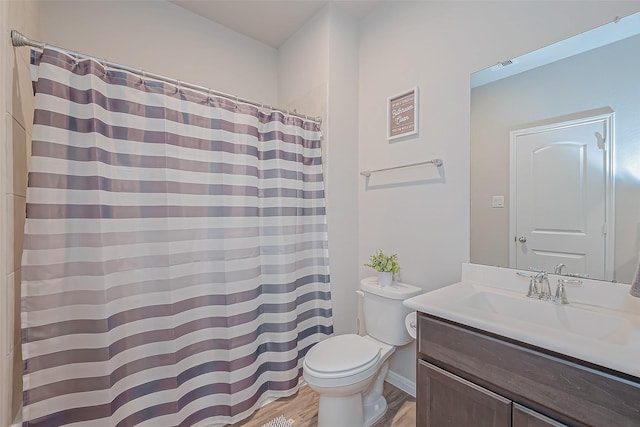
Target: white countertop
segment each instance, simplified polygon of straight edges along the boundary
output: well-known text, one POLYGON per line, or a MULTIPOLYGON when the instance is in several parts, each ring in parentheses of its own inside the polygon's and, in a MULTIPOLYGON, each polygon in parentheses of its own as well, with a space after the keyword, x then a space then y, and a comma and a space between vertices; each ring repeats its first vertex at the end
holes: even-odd
MULTIPOLYGON (((582 286, 566 286, 569 301, 569 305, 559 305, 526 297, 529 280, 515 275, 515 270, 469 264, 463 264, 462 281, 409 299, 403 304, 415 310, 543 348, 640 378, 640 299, 629 296, 629 286, 620 284, 584 279, 582 286)), ((551 291, 555 292, 558 276, 549 275, 551 291)))

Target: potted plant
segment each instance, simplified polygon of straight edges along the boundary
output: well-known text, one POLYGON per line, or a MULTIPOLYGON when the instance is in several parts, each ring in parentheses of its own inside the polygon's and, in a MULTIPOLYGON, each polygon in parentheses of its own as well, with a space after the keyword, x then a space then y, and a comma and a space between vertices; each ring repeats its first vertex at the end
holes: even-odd
POLYGON ((397 254, 387 255, 378 248, 375 253, 369 257, 369 262, 363 266, 372 268, 378 272, 378 282, 381 287, 385 287, 391 285, 393 278, 393 274, 400 272, 400 267, 397 254))

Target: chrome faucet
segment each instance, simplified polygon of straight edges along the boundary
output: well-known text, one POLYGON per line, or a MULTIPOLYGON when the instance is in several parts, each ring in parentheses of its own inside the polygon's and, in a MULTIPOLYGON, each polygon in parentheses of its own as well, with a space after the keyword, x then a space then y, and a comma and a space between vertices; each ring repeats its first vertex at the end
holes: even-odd
POLYGON ((563 268, 566 272, 567 266, 563 263, 559 263, 555 266, 554 270, 554 274, 558 275, 562 275, 563 268))
POLYGON ((539 270, 530 269, 533 273, 515 272, 519 276, 529 278, 529 288, 526 296, 529 298, 538 299, 544 301, 548 301, 557 304, 569 304, 566 293, 565 285, 571 285, 578 286, 582 285, 583 281, 578 279, 558 278, 557 287, 554 295, 551 294, 550 286, 547 272, 539 270))
POLYGON ((551 292, 547 272, 541 271, 536 274, 535 279, 534 279, 539 286, 539 299, 546 301, 551 299, 551 292))
POLYGON ((551 292, 547 273, 544 271, 529 269, 535 273, 531 274, 518 272, 515 273, 520 276, 529 278, 529 288, 526 297, 531 298, 538 299, 546 301, 551 299, 551 292))

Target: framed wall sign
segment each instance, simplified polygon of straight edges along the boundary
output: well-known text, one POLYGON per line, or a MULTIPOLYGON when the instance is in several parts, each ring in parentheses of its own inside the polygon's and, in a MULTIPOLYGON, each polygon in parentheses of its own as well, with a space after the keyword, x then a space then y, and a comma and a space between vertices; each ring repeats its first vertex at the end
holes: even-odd
POLYGON ((409 90, 388 98, 387 105, 387 138, 391 140, 418 134, 418 88, 414 87, 409 90))

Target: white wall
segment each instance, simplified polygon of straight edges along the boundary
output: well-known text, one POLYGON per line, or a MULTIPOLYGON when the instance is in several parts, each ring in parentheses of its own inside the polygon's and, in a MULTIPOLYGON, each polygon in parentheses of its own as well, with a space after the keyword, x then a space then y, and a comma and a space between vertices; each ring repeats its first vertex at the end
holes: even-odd
POLYGON ((308 114, 320 115, 324 118, 323 129, 323 154, 327 203, 332 302, 335 333, 355 333, 357 303, 355 291, 358 287, 357 266, 357 228, 358 214, 357 191, 357 151, 358 89, 357 24, 353 18, 334 5, 329 5, 320 11, 279 49, 279 98, 281 104, 308 114))
POLYGON ((358 222, 360 215, 358 204, 358 34, 358 25, 352 17, 336 7, 330 7, 329 57, 329 87, 328 130, 327 134, 328 146, 328 162, 327 175, 328 189, 327 198, 329 226, 329 240, 332 274, 332 292, 334 304, 334 314, 335 330, 338 334, 356 332, 357 304, 357 297, 355 293, 359 286, 357 270, 358 258, 358 222))
POLYGON ((47 43, 159 74, 205 87, 272 105, 277 103, 277 51, 271 47, 249 38, 166 1, 76 0, 41 0, 41 36, 47 43))
MULTIPOLYGON (((328 55, 329 51, 328 43, 329 23, 329 8, 325 7, 317 13, 299 30, 286 41, 278 50, 278 97, 280 105, 290 105, 318 86, 326 86, 329 79, 328 55)), ((324 118, 326 115, 326 109, 322 111, 324 118)))
MULTIPOLYGON (((469 226, 470 166, 469 145, 470 73, 576 34, 638 10, 639 2, 402 2, 383 3, 361 22, 360 38, 359 169, 373 169, 416 162, 438 157, 445 161, 440 174, 432 167, 422 167, 395 173, 373 175, 368 188, 361 177, 359 195, 359 246, 358 261, 361 265, 376 248, 398 253, 402 269, 402 280, 429 290, 453 283, 460 279, 460 263, 469 259, 469 226), (420 132, 417 138, 392 143, 386 142, 386 98, 416 85, 420 88, 420 132)), ((415 345, 398 350, 392 361, 391 371, 415 381, 415 345)), ((361 267, 359 273, 362 278, 372 273, 361 267)))

